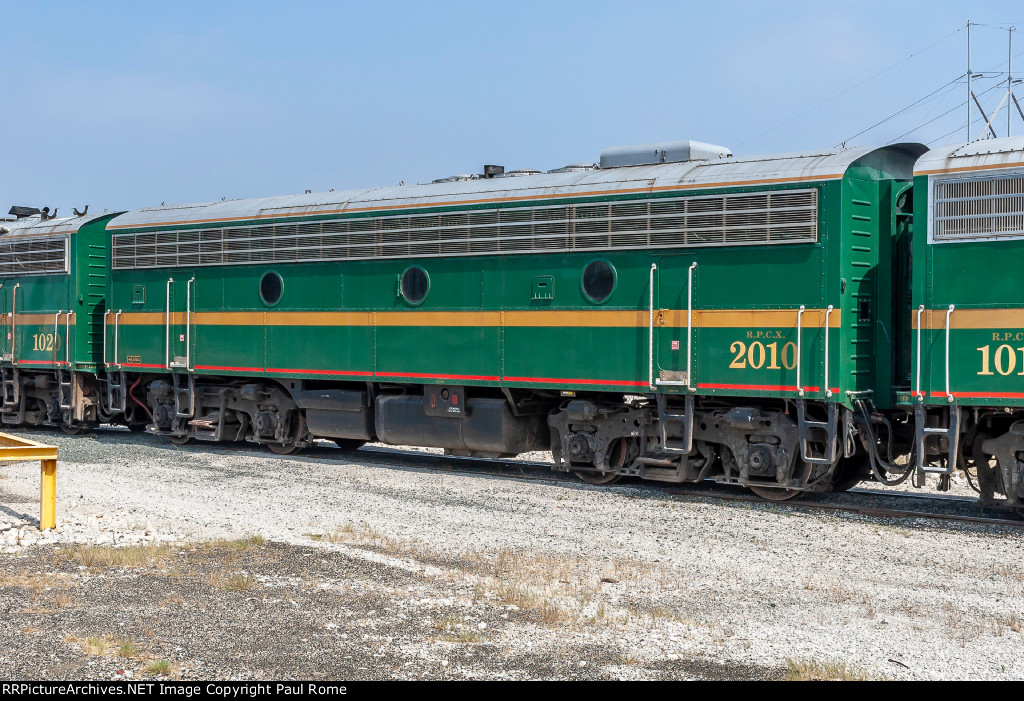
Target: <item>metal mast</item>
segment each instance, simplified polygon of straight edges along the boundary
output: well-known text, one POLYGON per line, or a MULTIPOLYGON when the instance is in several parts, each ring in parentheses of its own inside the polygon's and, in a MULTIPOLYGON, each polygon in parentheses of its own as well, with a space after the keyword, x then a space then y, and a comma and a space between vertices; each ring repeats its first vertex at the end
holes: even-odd
POLYGON ((972 89, 971 80, 972 76, 971 67, 971 22, 968 20, 967 27, 967 137, 966 141, 968 144, 971 140, 971 109, 972 89))

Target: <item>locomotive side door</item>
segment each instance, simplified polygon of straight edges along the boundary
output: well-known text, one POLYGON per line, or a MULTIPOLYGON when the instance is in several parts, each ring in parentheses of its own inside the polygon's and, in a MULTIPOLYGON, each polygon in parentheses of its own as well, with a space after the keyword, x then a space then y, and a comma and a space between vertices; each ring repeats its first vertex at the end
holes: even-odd
POLYGON ((165 365, 173 371, 185 371, 194 366, 194 360, 191 356, 193 317, 195 287, 194 276, 191 271, 177 271, 166 282, 165 320, 165 365))
POLYGON ((670 391, 682 391, 687 387, 693 388, 694 358, 696 354, 696 318, 693 306, 693 298, 697 280, 696 255, 661 256, 654 261, 652 271, 652 285, 653 297, 649 319, 651 342, 651 381, 654 387, 670 391))

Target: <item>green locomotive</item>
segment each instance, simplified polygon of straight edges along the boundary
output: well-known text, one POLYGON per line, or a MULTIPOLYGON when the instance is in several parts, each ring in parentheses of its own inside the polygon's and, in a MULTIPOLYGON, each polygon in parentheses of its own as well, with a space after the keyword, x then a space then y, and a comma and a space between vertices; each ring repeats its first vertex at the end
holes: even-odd
POLYGON ((994 503, 1000 493, 1004 504, 1019 509, 1024 501, 1024 324, 1024 296, 1020 282, 1020 256, 1024 248, 1024 137, 985 140, 933 149, 920 159, 915 167, 916 217, 922 232, 913 243, 912 351, 914 366, 911 388, 899 398, 905 406, 914 406, 916 431, 914 451, 919 480, 931 472, 946 478, 955 470, 975 466, 983 502, 994 503))
POLYGON ((111 252, 101 374, 103 412, 121 416, 141 407, 152 430, 176 440, 249 440, 285 454, 327 437, 348 448, 370 440, 444 448, 455 454, 496 456, 551 449, 557 470, 573 471, 592 483, 607 483, 626 475, 673 482, 709 478, 747 486, 770 498, 848 487, 864 476, 878 441, 861 440, 866 406, 881 414, 905 411, 894 401, 911 376, 908 256, 913 165, 926 148, 912 144, 735 158, 725 149, 693 141, 607 150, 599 167, 579 164, 545 174, 529 171, 456 177, 424 185, 154 208, 125 213, 105 223, 111 252))
POLYGON ((43 214, 0 222, 0 382, 3 424, 19 425, 61 425, 68 433, 77 433, 101 421, 114 420, 101 400, 103 321, 109 276, 109 237, 104 226, 115 214, 58 218, 43 214))

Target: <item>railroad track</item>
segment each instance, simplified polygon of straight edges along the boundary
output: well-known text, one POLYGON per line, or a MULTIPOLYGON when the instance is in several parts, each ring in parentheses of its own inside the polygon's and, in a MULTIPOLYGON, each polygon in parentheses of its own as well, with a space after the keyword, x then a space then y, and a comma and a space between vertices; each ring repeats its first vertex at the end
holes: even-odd
MULTIPOLYGON (((1017 529, 1024 529, 1024 519, 1015 515, 982 509, 977 499, 929 494, 890 492, 868 488, 856 488, 842 493, 812 494, 782 502, 769 502, 740 487, 707 482, 682 486, 648 482, 619 484, 600 487, 586 485, 571 474, 552 471, 550 463, 503 459, 492 459, 452 456, 407 449, 371 445, 347 454, 366 463, 464 474, 485 475, 528 481, 547 482, 617 491, 623 489, 647 491, 653 498, 671 497, 705 499, 731 503, 747 503, 767 509, 799 509, 849 513, 878 519, 924 519, 1017 529), (889 502, 891 506, 881 505, 877 502, 889 502), (911 505, 927 508, 910 508, 911 505)), ((297 455, 281 457, 286 460, 336 460, 339 455, 339 449, 324 442, 297 455)), ((116 436, 132 436, 133 441, 160 440, 147 434, 129 434, 116 429, 97 429, 97 433, 109 438, 116 436)), ((192 449, 214 448, 224 450, 231 444, 197 444, 190 445, 192 449)))
MULTIPOLYGON (((749 503, 765 506, 851 513, 875 518, 898 519, 928 519, 1024 529, 1024 519, 1015 516, 977 515, 918 509, 882 507, 868 504, 843 502, 867 499, 897 502, 901 501, 952 509, 982 511, 978 499, 963 497, 885 492, 877 489, 859 488, 836 494, 815 495, 781 502, 769 502, 732 485, 722 485, 709 481, 684 487, 644 483, 642 489, 651 489, 653 494, 669 494, 673 496, 709 499, 727 502, 749 503)), ((362 448, 359 453, 384 457, 393 462, 397 458, 405 462, 420 462, 429 468, 445 471, 480 474, 486 473, 526 480, 583 484, 570 475, 551 472, 549 463, 508 460, 489 460, 477 458, 465 458, 374 446, 362 448)), ((603 487, 611 490, 620 489, 622 485, 603 487)), ((636 489, 639 485, 629 483, 628 488, 636 489)))

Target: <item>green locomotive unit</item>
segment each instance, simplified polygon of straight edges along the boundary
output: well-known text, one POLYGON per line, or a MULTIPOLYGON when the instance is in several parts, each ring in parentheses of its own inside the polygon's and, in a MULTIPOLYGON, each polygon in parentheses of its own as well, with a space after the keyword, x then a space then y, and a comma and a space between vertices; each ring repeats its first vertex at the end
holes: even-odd
POLYGON ((673 482, 710 478, 751 487, 768 498, 846 488, 867 475, 870 440, 860 440, 867 401, 877 414, 906 413, 894 401, 911 377, 908 257, 913 166, 925 149, 916 143, 734 159, 728 150, 694 141, 606 150, 599 167, 579 164, 548 173, 488 171, 423 185, 155 208, 125 213, 106 223, 111 259, 102 374, 107 413, 144 410, 151 430, 176 440, 249 440, 285 454, 327 437, 348 448, 369 440, 443 448, 455 454, 497 456, 551 449, 557 470, 573 471, 591 483, 608 483, 626 475, 673 482))
POLYGON ((104 226, 115 214, 88 215, 60 218, 43 214, 0 222, 0 380, 2 384, 2 422, 14 425, 60 425, 73 434, 98 423, 114 420, 101 400, 102 385, 98 376, 102 371, 103 318, 109 277, 109 237, 104 226))
POLYGON ((900 397, 905 405, 914 407, 916 431, 915 452, 919 478, 931 472, 946 476, 958 469, 975 466, 983 502, 994 503, 996 493, 1004 495, 1003 503, 1019 509, 1024 500, 1024 316, 1024 291, 1020 283, 1020 262, 1024 249, 1024 137, 1010 137, 942 147, 927 152, 915 167, 916 217, 922 232, 913 243, 912 351, 914 367, 911 389, 900 397))

